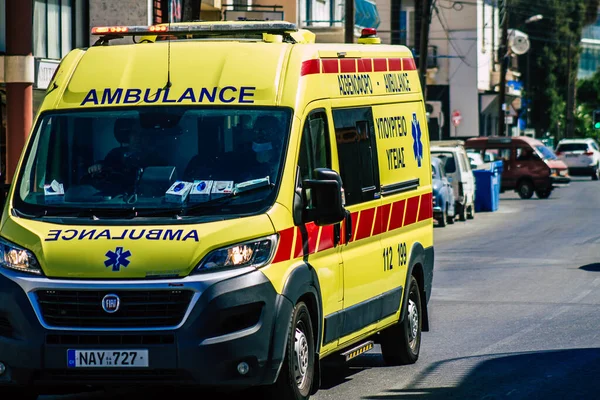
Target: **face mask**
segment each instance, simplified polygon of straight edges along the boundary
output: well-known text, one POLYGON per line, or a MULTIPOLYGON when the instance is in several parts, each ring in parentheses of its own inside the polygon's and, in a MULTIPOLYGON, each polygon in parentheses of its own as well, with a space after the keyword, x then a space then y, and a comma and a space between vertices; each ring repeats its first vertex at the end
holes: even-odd
POLYGON ((252 142, 252 147, 253 151, 257 153, 264 152, 271 150, 272 150, 272 146, 271 142, 261 143, 252 142))

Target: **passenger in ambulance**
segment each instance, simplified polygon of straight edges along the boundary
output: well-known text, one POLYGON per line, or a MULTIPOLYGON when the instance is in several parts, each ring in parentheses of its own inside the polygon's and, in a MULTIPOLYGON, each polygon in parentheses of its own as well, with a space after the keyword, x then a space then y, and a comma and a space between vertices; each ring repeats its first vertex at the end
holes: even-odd
POLYGON ((250 155, 246 157, 244 168, 240 169, 241 172, 240 181, 263 178, 268 176, 273 183, 276 178, 279 166, 279 162, 278 158, 281 154, 282 139, 284 135, 281 131, 281 123, 275 116, 264 115, 257 118, 253 128, 253 134, 250 155))

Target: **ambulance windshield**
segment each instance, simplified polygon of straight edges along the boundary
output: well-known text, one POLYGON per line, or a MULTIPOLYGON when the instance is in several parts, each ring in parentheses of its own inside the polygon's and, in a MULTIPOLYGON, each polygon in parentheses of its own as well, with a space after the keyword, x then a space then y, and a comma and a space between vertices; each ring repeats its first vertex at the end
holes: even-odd
POLYGON ((93 215, 126 210, 134 211, 133 216, 157 216, 178 210, 178 214, 201 215, 233 214, 259 212, 273 203, 281 173, 292 113, 291 109, 262 107, 206 108, 180 107, 151 107, 46 113, 40 117, 19 176, 14 198, 15 210, 24 214, 36 216, 72 216, 83 210, 94 210, 93 215))

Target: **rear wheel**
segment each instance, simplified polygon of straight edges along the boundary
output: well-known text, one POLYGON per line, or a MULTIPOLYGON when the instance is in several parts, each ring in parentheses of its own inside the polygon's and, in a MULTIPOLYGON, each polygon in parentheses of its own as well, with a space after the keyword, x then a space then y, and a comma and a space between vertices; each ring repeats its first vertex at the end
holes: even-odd
POLYGON ((460 205, 457 207, 458 211, 459 220, 462 221, 466 221, 467 217, 466 216, 466 210, 467 206, 466 204, 464 205, 460 205))
POLYGON ((521 199, 529 199, 533 196, 534 192, 534 188, 533 183, 529 180, 522 180, 519 184, 517 188, 517 191, 521 199))
POLYGON ((299 302, 294 309, 287 343, 286 354, 284 362, 278 378, 275 384, 267 389, 269 398, 285 400, 304 400, 309 399, 314 378, 315 362, 315 357, 314 334, 309 311, 305 303, 299 302))
POLYGON ((591 177, 593 181, 594 179, 595 181, 600 179, 600 164, 595 167, 591 177))
POLYGON ((418 360, 420 349, 422 325, 422 309, 420 291, 417 281, 413 275, 410 279, 408 300, 404 306, 405 316, 403 320, 388 328, 382 332, 381 349, 383 358, 386 364, 391 365, 400 365, 413 364, 418 360))

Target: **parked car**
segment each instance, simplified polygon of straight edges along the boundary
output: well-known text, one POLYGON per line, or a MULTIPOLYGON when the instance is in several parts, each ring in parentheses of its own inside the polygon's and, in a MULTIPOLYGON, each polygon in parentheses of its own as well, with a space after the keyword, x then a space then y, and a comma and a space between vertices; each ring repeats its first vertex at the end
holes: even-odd
POLYGON ((480 151, 485 160, 487 156, 492 156, 503 161, 503 169, 501 183, 501 190, 515 190, 522 199, 530 199, 534 193, 541 199, 548 198, 554 189, 569 184, 570 180, 567 165, 556 157, 554 152, 537 139, 523 136, 516 137, 482 137, 468 139, 465 143, 465 148, 480 151))
POLYGON ((433 211, 434 219, 437 220, 439 227, 445 227, 447 223, 449 224, 453 224, 456 213, 455 212, 455 202, 453 189, 445 174, 442 160, 433 156, 431 157, 432 169, 433 203, 433 211))
POLYGON ((471 169, 476 169, 485 163, 480 153, 471 151, 467 151, 467 155, 469 159, 470 163, 471 169))
POLYGON ((600 180, 600 150, 596 141, 590 138, 582 138, 580 139, 564 139, 559 142, 556 149, 556 156, 567 165, 571 176, 579 175, 580 176, 591 176, 592 180, 600 180))
POLYGON ((441 159, 444 165, 444 171, 453 187, 455 202, 456 213, 461 221, 474 218, 475 210, 475 183, 474 176, 471 169, 470 162, 465 149, 462 144, 453 141, 446 143, 434 142, 431 148, 431 154, 441 159))

